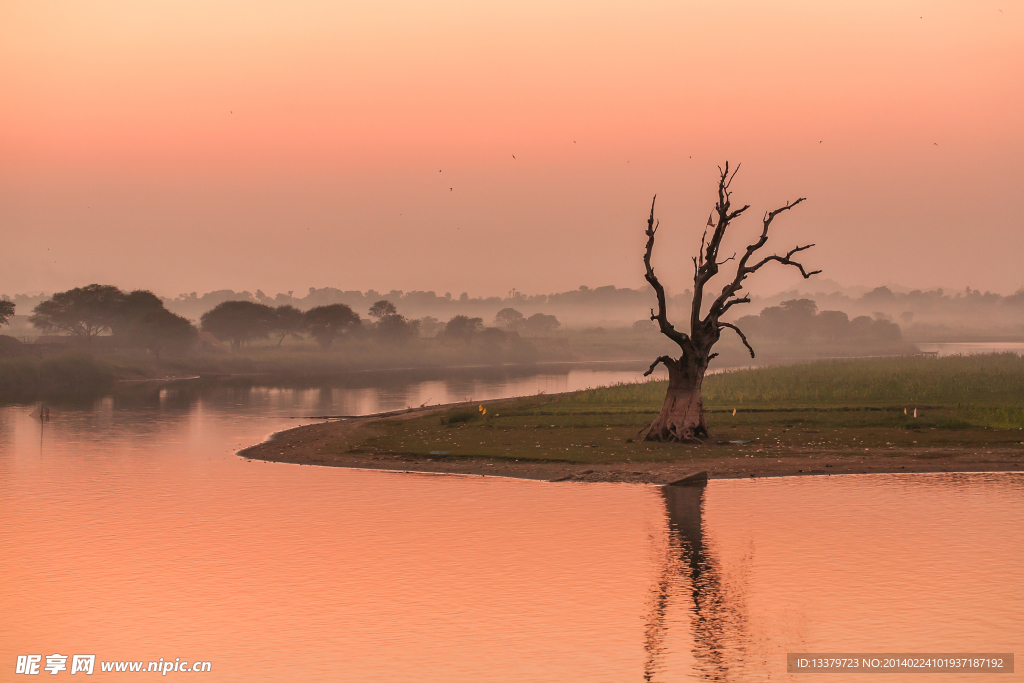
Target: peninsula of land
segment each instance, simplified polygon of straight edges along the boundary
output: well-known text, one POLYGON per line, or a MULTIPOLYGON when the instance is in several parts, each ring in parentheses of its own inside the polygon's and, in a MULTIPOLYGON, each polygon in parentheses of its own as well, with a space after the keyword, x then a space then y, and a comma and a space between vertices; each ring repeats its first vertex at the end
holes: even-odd
POLYGON ((341 417, 280 432, 267 441, 239 452, 247 460, 412 472, 499 476, 558 481, 668 483, 696 471, 707 471, 711 478, 723 478, 866 473, 1024 471, 1024 431, 1014 420, 1020 420, 1021 400, 1007 395, 1019 391, 1022 360, 1015 356, 879 360, 743 370, 707 378, 705 396, 712 436, 704 445, 646 442, 639 435, 657 413, 666 385, 662 382, 617 386, 564 394, 419 408, 376 416, 341 417), (960 402, 943 395, 952 385, 965 392, 960 402))

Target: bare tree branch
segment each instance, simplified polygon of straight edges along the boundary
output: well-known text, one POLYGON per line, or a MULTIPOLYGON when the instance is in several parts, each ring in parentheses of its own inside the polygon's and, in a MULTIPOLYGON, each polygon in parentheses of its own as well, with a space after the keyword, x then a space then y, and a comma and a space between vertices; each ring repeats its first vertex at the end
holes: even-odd
POLYGON ((755 271, 769 262, 774 261, 787 265, 790 265, 798 268, 805 279, 822 272, 821 270, 817 270, 809 272, 805 271, 804 266, 797 262, 791 260, 792 255, 798 252, 811 248, 814 244, 796 247, 789 251, 785 256, 773 255, 765 258, 750 268, 750 272, 755 271))
POLYGON ((738 327, 730 323, 726 323, 718 322, 717 325, 718 329, 727 328, 734 330, 740 337, 743 343, 750 352, 751 358, 755 357, 754 351, 744 334, 738 327))
MULTIPOLYGON (((765 213, 763 220, 763 227, 761 235, 755 243, 748 246, 743 256, 739 261, 734 279, 724 287, 721 293, 710 308, 704 322, 708 326, 715 324, 728 308, 735 304, 729 302, 736 293, 743 288, 743 282, 747 276, 753 273, 771 261, 776 261, 785 265, 790 265, 798 268, 805 279, 822 271, 807 272, 801 263, 791 260, 793 255, 814 245, 808 245, 794 248, 784 256, 774 255, 767 257, 752 265, 747 265, 753 255, 766 244, 769 236, 769 230, 774 219, 780 214, 793 208, 806 199, 802 197, 779 208, 765 213)), ((735 303, 740 303, 738 296, 735 303)))
MULTIPOLYGON (((737 174, 741 164, 738 164, 733 172, 732 176, 729 177, 728 182, 725 183, 725 189, 728 190, 735 175, 737 174)), ((723 178, 728 172, 728 162, 727 160, 725 171, 723 174, 723 178)), ((719 168, 720 172, 722 172, 721 166, 719 168)))
POLYGON ((719 265, 717 258, 719 248, 730 223, 748 209, 748 204, 736 210, 731 210, 731 196, 730 185, 739 169, 739 164, 730 175, 728 161, 723 168, 719 167, 720 175, 718 187, 718 200, 715 209, 718 215, 718 221, 715 230, 706 246, 702 243, 702 262, 694 275, 694 295, 691 308, 691 335, 696 335, 698 330, 707 327, 700 319, 705 284, 717 274, 719 265))
MULTIPOLYGON (((704 251, 706 247, 707 229, 707 225, 706 225, 702 236, 702 240, 701 247, 698 253, 698 259, 695 259, 695 262, 699 260, 699 263, 695 263, 698 267, 704 264, 704 251)), ((711 223, 709 215, 709 225, 711 223)))
POLYGON ((657 225, 654 218, 654 200, 651 208, 646 234, 648 238, 645 256, 646 278, 658 295, 658 309, 651 311, 651 320, 657 320, 661 331, 679 345, 685 354, 691 352, 710 355, 711 348, 720 336, 720 330, 727 327, 736 331, 753 358, 754 352, 743 333, 733 324, 719 322, 721 317, 735 305, 750 303, 750 297, 738 294, 746 278, 770 262, 796 267, 805 279, 822 271, 809 271, 793 256, 815 245, 798 246, 783 254, 773 254, 754 261, 755 255, 768 241, 771 226, 776 217, 806 200, 802 197, 764 214, 761 233, 756 241, 748 246, 737 263, 735 276, 723 288, 702 320, 701 315, 705 285, 719 272, 719 267, 737 258, 735 254, 719 262, 718 255, 724 237, 733 220, 742 215, 750 206, 745 205, 737 209, 732 208, 730 187, 739 169, 739 165, 732 169, 727 161, 723 168, 719 166, 718 198, 713 215, 717 212, 717 224, 711 224, 711 218, 702 235, 701 251, 694 259, 694 285, 689 334, 680 333, 667 321, 665 293, 650 264, 657 225), (714 228, 709 236, 708 227, 714 228))
POLYGON ((732 306, 740 304, 750 303, 751 299, 747 296, 736 298, 727 301, 722 308, 722 314, 724 315, 732 306))
POLYGON ((652 313, 652 319, 657 320, 661 332, 679 345, 684 351, 688 350, 690 340, 688 336, 676 330, 667 318, 667 310, 665 290, 656 276, 651 264, 651 259, 656 232, 659 224, 655 224, 654 209, 656 198, 655 194, 653 201, 647 227, 645 233, 648 237, 644 259, 646 271, 645 278, 656 292, 658 304, 658 310, 657 314, 652 313))
POLYGON ((650 375, 654 370, 659 363, 666 364, 666 366, 670 363, 676 362, 674 361, 676 360, 668 356, 660 356, 651 364, 649 369, 642 375, 646 377, 650 375))

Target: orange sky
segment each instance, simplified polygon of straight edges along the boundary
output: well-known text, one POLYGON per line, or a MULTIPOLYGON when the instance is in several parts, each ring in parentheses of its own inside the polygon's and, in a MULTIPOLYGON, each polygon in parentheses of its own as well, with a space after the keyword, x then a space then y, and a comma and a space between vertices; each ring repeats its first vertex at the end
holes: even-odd
MULTIPOLYGON (((737 224, 736 244, 748 238, 762 209, 802 195, 810 200, 779 223, 774 242, 778 250, 806 240, 818 243, 806 261, 843 284, 973 287, 1008 293, 1024 285, 1024 4, 1019 0, 809 2, 408 2, 0 2, 0 293, 53 290, 99 281, 166 294, 220 288, 304 291, 308 287, 429 289, 476 294, 555 291, 587 285, 642 286, 642 227, 651 196, 657 191, 663 225, 655 261, 674 290, 688 285, 689 261, 713 201, 716 163, 742 161, 736 198, 754 204, 753 220, 737 224)), ((775 274, 763 279, 762 294, 794 281, 775 274)))

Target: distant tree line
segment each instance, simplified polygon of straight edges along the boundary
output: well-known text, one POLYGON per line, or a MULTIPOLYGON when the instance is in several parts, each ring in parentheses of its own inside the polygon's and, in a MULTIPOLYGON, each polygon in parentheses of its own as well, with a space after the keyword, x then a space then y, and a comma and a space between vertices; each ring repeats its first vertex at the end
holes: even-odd
POLYGON ((495 325, 500 329, 517 332, 523 332, 533 335, 546 335, 551 334, 561 325, 556 316, 539 313, 526 317, 514 308, 509 307, 499 310, 495 317, 495 325))
POLYGON ((149 291, 137 290, 126 293, 114 286, 94 284, 58 293, 37 305, 30 317, 30 323, 43 332, 61 332, 76 336, 88 344, 96 337, 109 331, 121 345, 146 349, 158 356, 161 351, 169 349, 185 349, 194 345, 199 334, 190 321, 167 310, 161 299, 149 291))
POLYGON ((777 306, 765 308, 758 314, 740 317, 736 322, 751 339, 757 338, 803 344, 823 343, 830 344, 875 342, 880 343, 899 342, 902 337, 899 325, 884 318, 874 318, 867 316, 859 316, 852 319, 844 312, 831 310, 818 312, 816 302, 810 299, 796 299, 782 302, 777 306))
MULTIPOLYGON (((555 294, 527 295, 512 290, 507 297, 470 297, 467 292, 455 297, 449 292, 391 290, 385 293, 374 290, 361 291, 332 288, 310 288, 307 293, 287 292, 269 296, 259 289, 255 292, 245 291, 221 290, 200 294, 193 292, 165 300, 171 310, 195 317, 227 300, 244 300, 275 307, 289 304, 303 311, 316 306, 342 303, 355 310, 367 310, 375 301, 386 300, 405 311, 415 312, 417 318, 451 319, 455 314, 476 317, 493 315, 493 311, 512 306, 520 310, 535 310, 539 308, 561 315, 560 311, 583 311, 585 316, 604 316, 604 311, 615 310, 629 316, 628 311, 646 310, 649 305, 649 292, 609 286, 594 288, 583 286, 577 289, 555 294)), ((670 296, 671 303, 683 298, 670 296)), ((435 336, 423 330, 421 336, 435 336)))
POLYGON ((352 308, 344 304, 331 304, 314 307, 304 312, 291 305, 272 306, 248 301, 225 301, 203 314, 200 319, 201 329, 221 341, 230 343, 233 350, 237 350, 246 344, 272 336, 276 338, 279 347, 287 337, 301 338, 307 336, 315 341, 324 349, 328 349, 338 340, 347 337, 371 335, 384 342, 401 343, 419 336, 419 321, 409 319, 398 313, 394 305, 383 299, 369 308, 369 320, 364 321, 352 308))
MULTIPOLYGON (((251 301, 225 300, 200 316, 198 328, 187 319, 166 309, 166 301, 145 290, 125 292, 114 286, 94 284, 58 293, 36 305, 29 319, 32 325, 44 333, 64 333, 87 342, 99 335, 111 333, 117 346, 147 349, 158 356, 164 350, 181 351, 198 345, 201 331, 237 350, 249 344, 271 338, 281 347, 286 339, 311 339, 327 350, 341 339, 371 337, 383 343, 402 343, 422 336, 451 341, 498 343, 518 336, 546 336, 554 333, 562 326, 556 316, 540 313, 527 316, 507 305, 495 314, 492 327, 485 326, 483 318, 459 314, 444 322, 430 316, 413 320, 399 313, 394 302, 383 298, 371 304, 365 321, 347 304, 335 303, 316 306, 304 311, 288 303, 276 306, 251 301)), ((882 315, 849 317, 845 312, 833 310, 818 311, 813 299, 793 299, 765 309, 757 316, 745 316, 736 322, 751 334, 768 340, 830 342, 898 342, 901 338, 900 327, 882 315)), ((0 300, 0 324, 6 323, 15 314, 15 302, 0 300)), ((633 326, 639 330, 654 330, 651 321, 644 319, 633 326)), ((875 289, 867 299, 889 299, 889 294, 875 289)), ((1002 301, 1016 301, 1005 296, 1002 301)))
MULTIPOLYGON (((445 323, 429 317, 415 321, 399 313, 394 303, 382 298, 369 307, 366 321, 348 305, 339 303, 320 305, 303 311, 289 304, 274 306, 252 301, 225 300, 201 315, 198 327, 187 319, 166 309, 164 300, 145 290, 125 292, 114 286, 95 284, 58 293, 36 305, 29 322, 43 333, 60 333, 74 336, 89 345, 96 336, 109 334, 114 337, 115 346, 143 348, 157 355, 166 350, 180 351, 199 346, 202 333, 229 345, 234 352, 256 341, 272 338, 280 348, 287 338, 311 338, 325 350, 341 339, 370 337, 382 343, 400 344, 421 336, 434 336, 447 341, 498 343, 518 336, 519 329, 542 333, 558 328, 556 317, 539 314, 526 318, 511 308, 498 315, 499 327, 484 327, 482 318, 457 315, 445 323)), ((0 324, 6 322, 15 311, 14 302, 0 301, 0 324)))
POLYGON ((855 297, 838 292, 830 294, 816 294, 814 298, 819 308, 848 311, 851 316, 862 315, 899 321, 907 329, 912 329, 915 336, 932 336, 936 327, 968 328, 975 333, 980 329, 1019 328, 1024 322, 1024 288, 1008 295, 968 288, 957 292, 947 292, 940 288, 931 290, 914 290, 898 293, 883 285, 855 297))
POLYGON ((340 304, 315 307, 304 313, 289 305, 275 307, 247 301, 226 301, 203 314, 200 320, 201 331, 207 332, 220 341, 229 343, 233 351, 240 350, 244 345, 273 336, 277 337, 279 347, 288 336, 299 338, 306 335, 318 342, 326 350, 340 337, 349 333, 361 323, 359 316, 347 306, 340 304))
MULTIPOLYGON (((377 301, 386 300, 420 322, 420 336, 433 337, 443 330, 445 322, 455 315, 485 318, 507 308, 520 311, 552 313, 563 319, 569 315, 577 324, 584 322, 635 320, 638 312, 647 311, 655 304, 650 291, 609 286, 593 288, 582 286, 577 289, 553 294, 527 295, 513 290, 505 297, 471 297, 465 293, 460 296, 430 291, 350 291, 333 288, 310 288, 308 293, 285 292, 270 296, 261 292, 220 290, 200 295, 194 292, 162 300, 168 310, 194 320, 221 303, 237 300, 263 304, 275 308, 288 305, 302 312, 315 307, 341 303, 356 311, 365 311, 377 301)), ((768 306, 799 298, 813 299, 820 310, 845 310, 851 319, 865 314, 873 318, 884 317, 902 324, 904 331, 920 325, 914 336, 930 335, 926 328, 933 326, 967 327, 971 329, 1019 328, 1024 322, 1024 288, 1009 296, 967 288, 954 293, 940 289, 897 292, 884 286, 867 291, 849 289, 811 295, 791 292, 756 300, 754 305, 768 306)), ((686 314, 690 292, 666 296, 669 314, 686 314)), ((29 310, 47 296, 21 295, 2 297, 17 305, 19 311, 29 310)), ((525 328, 514 330, 526 335, 548 334, 525 328)), ((504 324, 493 323, 500 329, 509 330, 504 324)))

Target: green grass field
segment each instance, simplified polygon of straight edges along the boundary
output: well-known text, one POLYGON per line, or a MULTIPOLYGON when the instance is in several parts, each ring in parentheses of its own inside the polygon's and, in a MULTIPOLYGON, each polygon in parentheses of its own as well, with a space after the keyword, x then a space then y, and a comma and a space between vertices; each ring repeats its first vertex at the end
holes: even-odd
MULTIPOLYGON (((947 447, 1019 447, 1024 437, 1024 358, 1011 354, 934 359, 918 357, 819 362, 802 365, 735 371, 707 377, 703 388, 713 446, 760 457, 781 449, 815 448, 852 453, 872 449, 947 447), (742 439, 749 444, 729 444, 742 439)), ((394 454, 435 458, 482 457, 593 462, 677 459, 681 451, 706 447, 639 442, 638 434, 657 414, 666 390, 666 381, 608 387, 554 396, 537 396, 487 404, 486 415, 476 406, 406 420, 369 423, 344 442, 334 444, 337 452, 394 454)))

